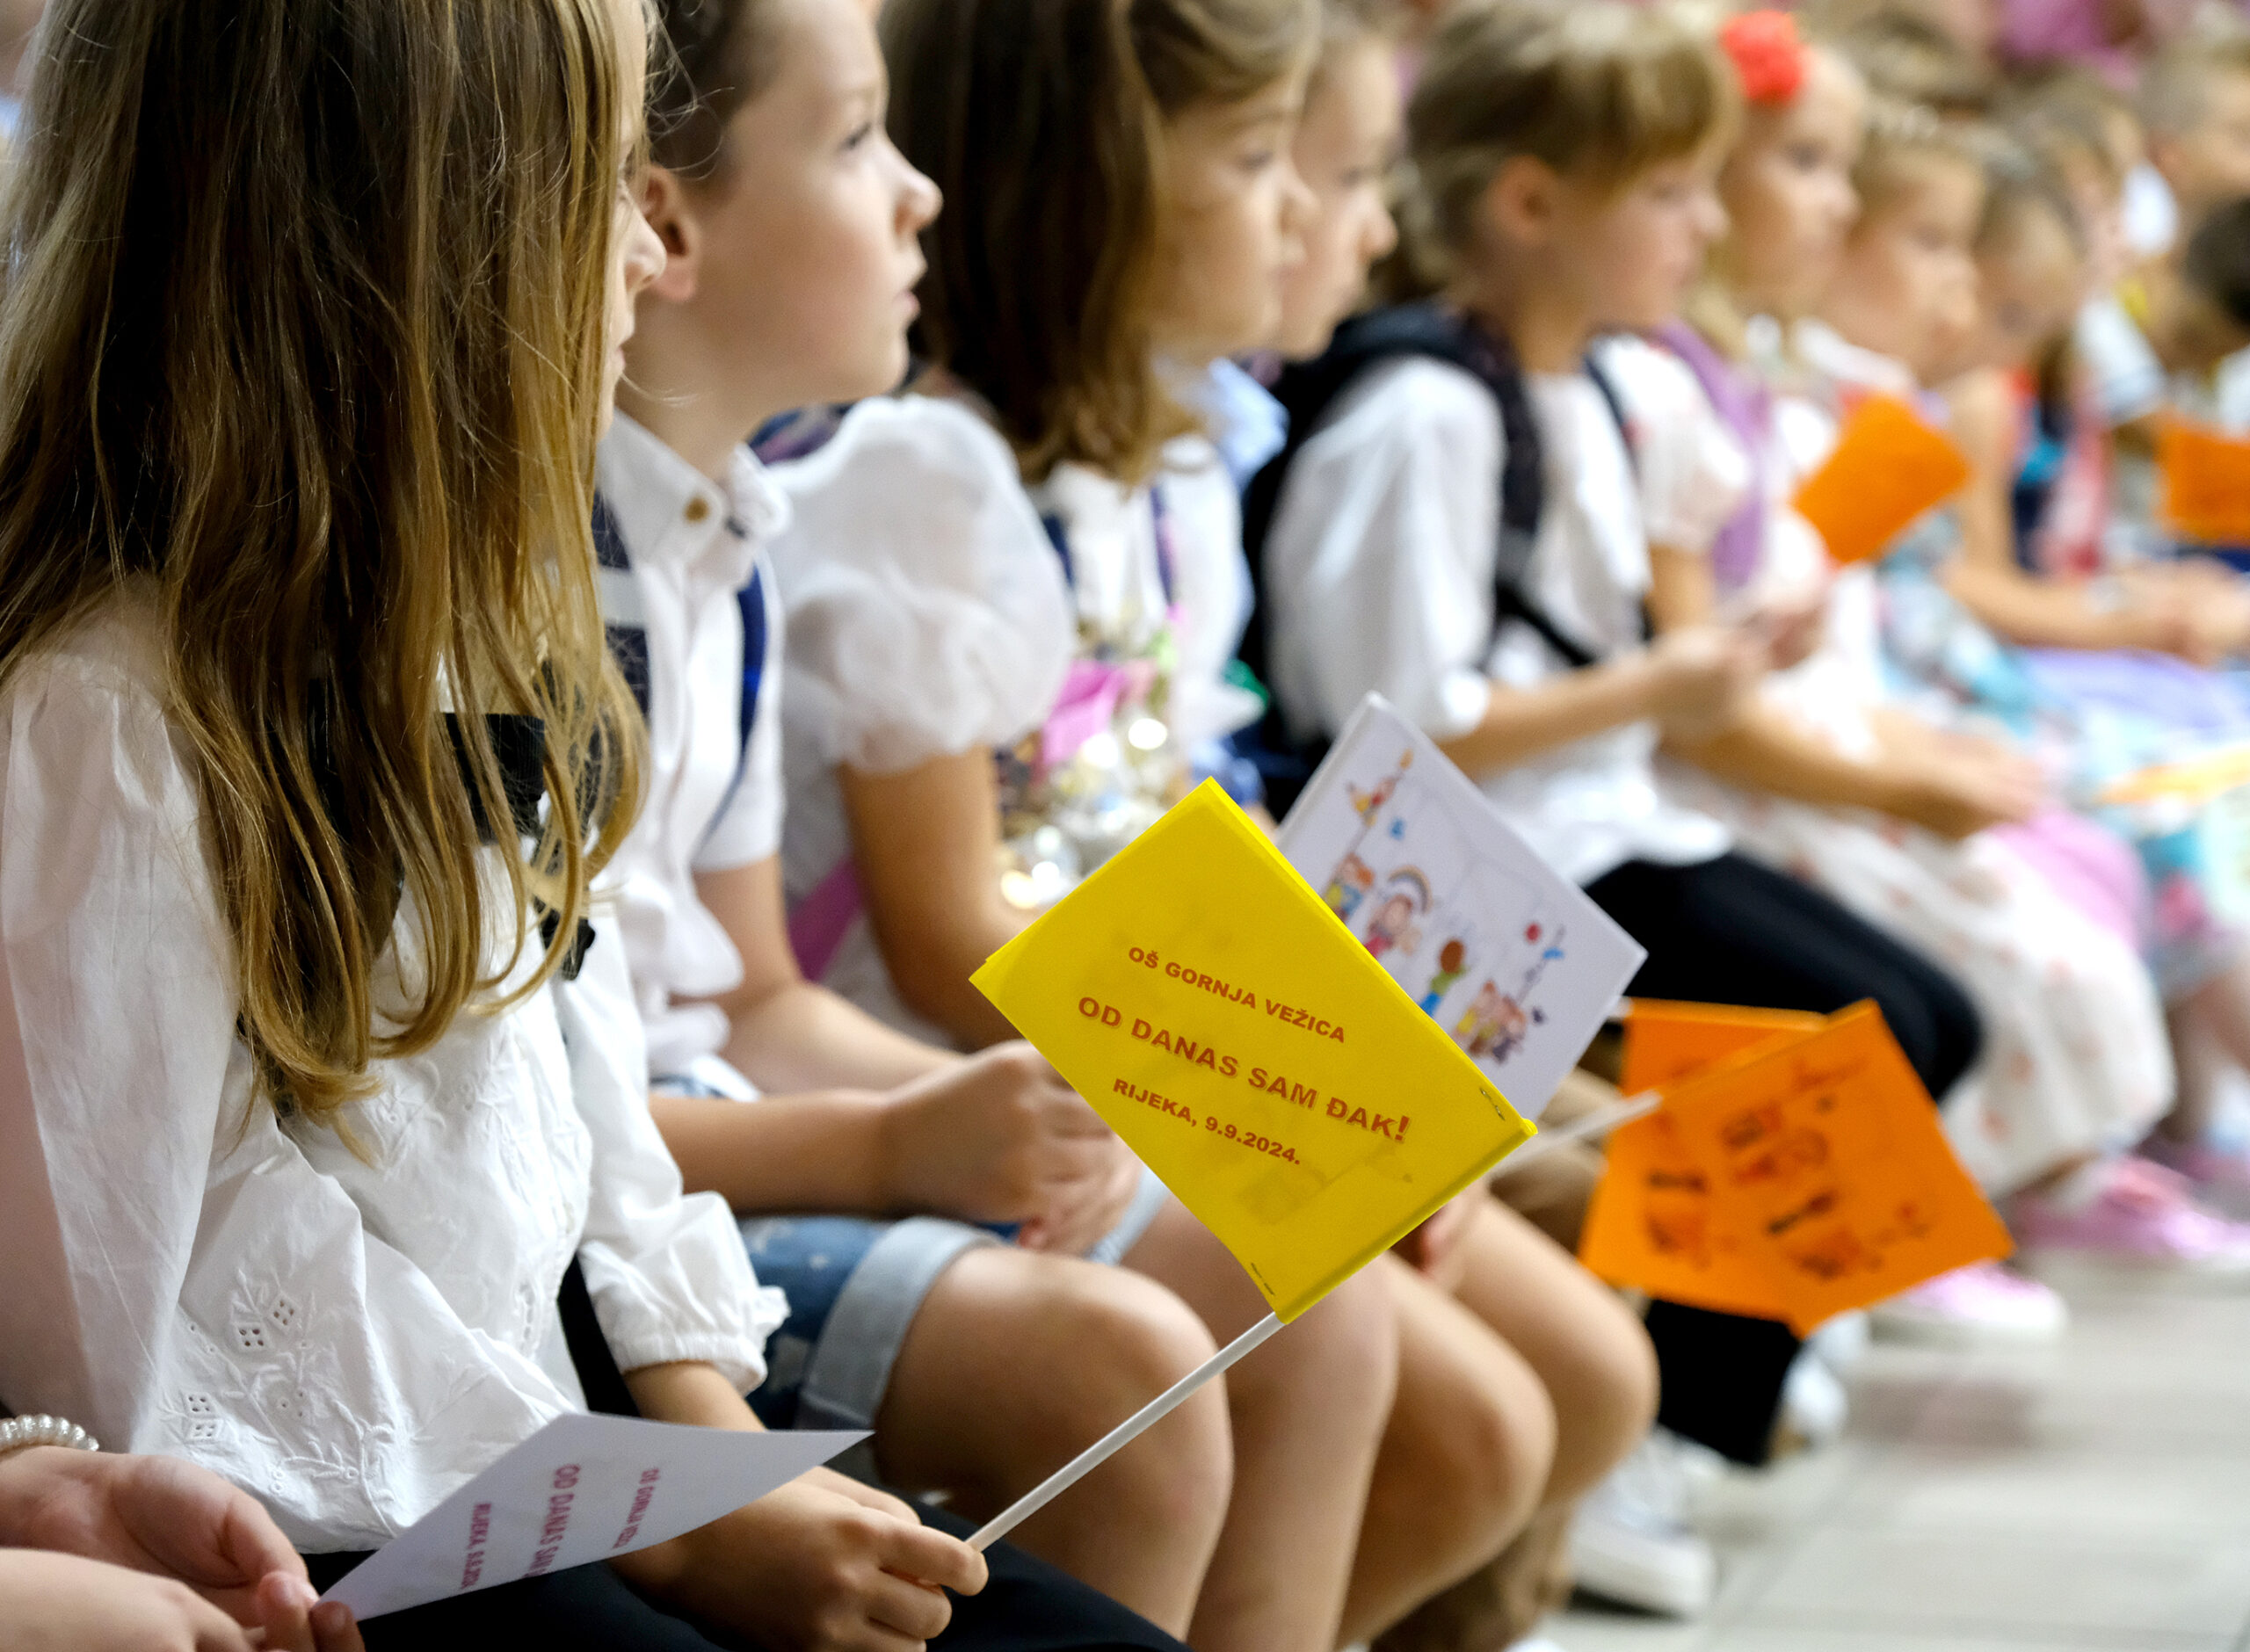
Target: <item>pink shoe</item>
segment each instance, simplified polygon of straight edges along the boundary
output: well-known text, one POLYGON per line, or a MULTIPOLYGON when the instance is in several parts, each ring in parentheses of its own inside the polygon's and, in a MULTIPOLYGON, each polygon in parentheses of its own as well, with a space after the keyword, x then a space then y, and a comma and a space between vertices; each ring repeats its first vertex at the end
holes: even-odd
POLYGON ((2250 1156, 2213 1146, 2206 1141, 2181 1143, 2156 1134, 2148 1138, 2138 1151, 2144 1156, 2187 1179, 2195 1195, 2230 1216, 2250 1215, 2250 1156))
POLYGON ((1876 1333, 1889 1339, 1956 1348, 2049 1344, 2059 1339, 2068 1325, 2068 1313, 2062 1298, 2050 1287, 1987 1260, 1940 1275, 1869 1310, 1876 1333))
POLYGON ((2067 1209, 2038 1194, 2021 1194, 2014 1203, 2013 1225, 2028 1256, 2040 1263, 2089 1263, 2117 1267, 2164 1271, 2216 1279, 2250 1279, 2250 1227, 2215 1215, 2195 1202, 2186 1178, 2138 1156, 2129 1156, 2116 1163, 2101 1193, 2082 1208, 2067 1209))

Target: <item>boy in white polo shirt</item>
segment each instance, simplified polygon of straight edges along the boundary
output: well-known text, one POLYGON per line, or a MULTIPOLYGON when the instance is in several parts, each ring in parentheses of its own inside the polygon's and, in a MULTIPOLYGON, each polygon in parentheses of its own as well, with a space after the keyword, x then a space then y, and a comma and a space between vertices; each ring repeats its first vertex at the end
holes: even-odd
MULTIPOLYGON (((744 441, 783 409, 880 394, 903 377, 922 229, 940 203, 883 134, 883 66, 859 0, 664 0, 676 68, 659 92, 645 211, 666 244, 670 267, 641 301, 614 428, 600 447, 596 527, 610 641, 647 714, 651 750, 642 814, 608 873, 650 1040, 652 1110, 692 1188, 722 1192, 735 1207, 763 1280, 783 1286, 792 1305, 753 1405, 772 1426, 871 1426, 875 1470, 891 1485, 947 1490, 955 1512, 995 1512, 1209 1354, 1210 1332, 1178 1294, 1235 1265, 1215 1241, 1180 1262, 1178 1281, 1114 1266, 1169 1197, 1050 1068, 1021 1043, 964 1058, 893 1032, 800 975, 792 953, 779 873, 781 614, 760 549, 788 508, 744 441)), ((1205 1583, 1227 1587, 1230 1552, 1267 1500, 1234 1485, 1232 1430, 1310 1431, 1356 1394, 1387 1403, 1387 1326, 1343 1337, 1303 1324, 1290 1359, 1214 1385, 1018 1530, 1013 1540, 1175 1633, 1186 1627, 1205 1583)))

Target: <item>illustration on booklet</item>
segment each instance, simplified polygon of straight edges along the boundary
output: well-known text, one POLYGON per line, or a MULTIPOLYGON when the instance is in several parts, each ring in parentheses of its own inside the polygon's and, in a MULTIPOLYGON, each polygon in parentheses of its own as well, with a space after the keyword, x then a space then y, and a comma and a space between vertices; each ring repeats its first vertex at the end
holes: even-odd
POLYGON ((1283 828, 1281 847, 1331 908, 1394 979, 1521 1106, 1539 1107, 1578 1052, 1550 1049, 1541 1033, 1563 1004, 1604 1012, 1637 961, 1637 950, 1577 890, 1553 875, 1498 819, 1480 793, 1421 734, 1372 697, 1337 743, 1283 828))

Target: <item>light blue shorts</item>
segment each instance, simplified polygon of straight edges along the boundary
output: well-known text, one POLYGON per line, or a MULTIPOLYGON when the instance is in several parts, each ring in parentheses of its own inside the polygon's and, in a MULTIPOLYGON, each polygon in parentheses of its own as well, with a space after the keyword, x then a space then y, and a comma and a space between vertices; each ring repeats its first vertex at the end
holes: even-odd
MULTIPOLYGON (((738 1221, 743 1242, 759 1283, 783 1289, 789 1316, 767 1342, 767 1378, 748 1400, 770 1429, 872 1429, 909 1328, 940 1276, 967 1250, 1003 1243, 1013 1229, 982 1227, 931 1215, 889 1220, 823 1214, 751 1215, 738 1221)), ((1144 1169, 1139 1187, 1119 1222, 1085 1254, 1088 1260, 1115 1266, 1144 1234, 1169 1196, 1161 1181, 1144 1169)), ((653 1087, 664 1094, 716 1094, 694 1079, 664 1078, 653 1087)))

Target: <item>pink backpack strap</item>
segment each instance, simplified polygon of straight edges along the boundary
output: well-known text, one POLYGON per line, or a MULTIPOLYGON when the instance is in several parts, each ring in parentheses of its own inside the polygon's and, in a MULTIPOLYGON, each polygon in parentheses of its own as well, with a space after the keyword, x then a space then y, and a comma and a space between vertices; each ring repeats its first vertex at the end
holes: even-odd
POLYGON ((824 979, 853 924, 862 909, 863 902, 853 860, 848 853, 788 915, 788 931, 790 946, 804 978, 817 982, 824 979))

